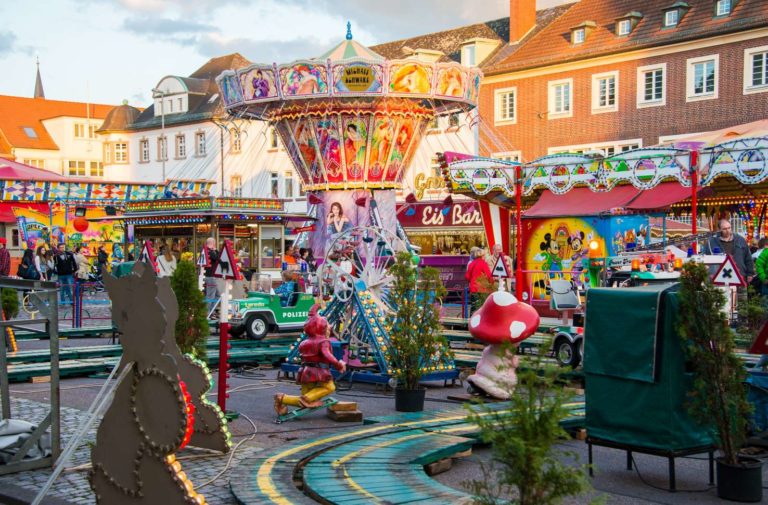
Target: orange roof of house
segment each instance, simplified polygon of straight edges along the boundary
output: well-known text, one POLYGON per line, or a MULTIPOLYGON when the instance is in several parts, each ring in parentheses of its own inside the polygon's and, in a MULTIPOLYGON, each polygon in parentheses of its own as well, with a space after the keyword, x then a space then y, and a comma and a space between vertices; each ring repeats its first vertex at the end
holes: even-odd
POLYGON ((736 1, 730 16, 714 17, 714 0, 686 0, 689 8, 676 27, 662 28, 664 10, 680 3, 673 0, 581 0, 515 50, 513 46, 507 46, 481 66, 485 74, 490 75, 562 63, 651 47, 677 43, 768 26, 768 2, 762 0, 736 1), (633 12, 638 12, 643 16, 628 36, 616 36, 615 31, 617 20, 633 12), (582 44, 572 44, 570 38, 572 29, 586 22, 592 22, 595 26, 582 44))
POLYGON ((0 95, 0 137, 13 148, 50 149, 59 149, 42 124, 43 120, 64 116, 82 118, 104 119, 108 112, 116 105, 92 104, 87 104, 83 102, 73 102, 12 96, 0 95), (34 133, 33 137, 28 135, 24 128, 31 128, 34 133))

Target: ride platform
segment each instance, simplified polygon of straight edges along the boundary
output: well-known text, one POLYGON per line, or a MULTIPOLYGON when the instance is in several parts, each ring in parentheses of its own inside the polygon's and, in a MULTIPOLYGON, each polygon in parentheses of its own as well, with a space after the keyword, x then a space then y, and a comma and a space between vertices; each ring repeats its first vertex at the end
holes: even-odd
MULTIPOLYGON (((279 504, 308 504, 323 503, 353 505, 367 505, 371 503, 436 505, 440 504, 470 502, 471 495, 444 485, 430 478, 425 472, 425 466, 450 457, 467 454, 479 440, 479 431, 476 425, 467 420, 467 412, 461 406, 450 409, 368 418, 363 425, 340 432, 335 432, 307 441, 302 441, 278 448, 250 461, 243 462, 230 479, 231 490, 241 505, 270 503, 279 504)), ((566 430, 580 429, 584 423, 584 402, 580 399, 567 405, 571 415, 561 423, 566 430)), ((486 407, 502 411, 508 408, 508 403, 503 402, 486 407)))

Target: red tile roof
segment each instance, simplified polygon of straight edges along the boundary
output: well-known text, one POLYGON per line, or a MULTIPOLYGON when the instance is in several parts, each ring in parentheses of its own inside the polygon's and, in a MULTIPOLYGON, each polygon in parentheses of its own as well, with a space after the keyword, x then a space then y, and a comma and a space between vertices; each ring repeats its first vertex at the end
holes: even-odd
POLYGON ((510 54, 500 51, 495 58, 482 66, 485 74, 490 75, 544 66, 651 47, 665 45, 768 26, 768 0, 739 0, 729 16, 714 17, 714 0, 686 0, 690 8, 675 28, 662 28, 663 10, 672 6, 676 0, 581 0, 535 35, 526 39, 519 49, 510 54), (629 35, 620 37, 615 34, 616 20, 633 11, 641 12, 643 17, 629 35), (571 28, 580 25, 586 21, 594 21, 597 27, 588 34, 584 43, 573 45, 570 41, 571 28))
POLYGON ((64 116, 82 118, 90 117, 96 119, 104 119, 108 112, 116 105, 88 104, 81 102, 73 102, 0 95, 0 137, 13 148, 49 149, 59 149, 44 127, 42 121, 48 119, 64 116), (32 128, 37 138, 32 138, 25 132, 25 128, 32 128), (89 106, 90 112, 86 111, 89 106))

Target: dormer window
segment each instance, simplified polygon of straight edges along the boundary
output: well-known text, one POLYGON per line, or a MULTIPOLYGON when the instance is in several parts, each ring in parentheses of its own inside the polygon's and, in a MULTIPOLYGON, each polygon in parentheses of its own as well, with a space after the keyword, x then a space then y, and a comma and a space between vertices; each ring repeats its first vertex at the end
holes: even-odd
POLYGON ((642 18, 642 14, 636 11, 628 12, 625 16, 616 19, 615 32, 617 36, 626 36, 630 34, 634 29, 642 18))
POLYGON ((715 16, 727 16, 731 13, 733 5, 732 0, 717 0, 715 3, 715 16))
POLYGON ((592 21, 585 21, 585 22, 575 27, 571 28, 571 44, 579 44, 584 43, 587 37, 592 30, 596 27, 596 23, 592 21))
POLYGON ((679 21, 679 11, 675 9, 675 10, 666 11, 664 18, 664 26, 669 27, 676 26, 679 21))
POLYGON ((664 10, 663 23, 663 28, 669 28, 677 26, 690 7, 686 1, 678 1, 664 10))
POLYGON ((469 44, 462 47, 461 60, 461 64, 465 66, 476 66, 476 46, 473 44, 469 44))

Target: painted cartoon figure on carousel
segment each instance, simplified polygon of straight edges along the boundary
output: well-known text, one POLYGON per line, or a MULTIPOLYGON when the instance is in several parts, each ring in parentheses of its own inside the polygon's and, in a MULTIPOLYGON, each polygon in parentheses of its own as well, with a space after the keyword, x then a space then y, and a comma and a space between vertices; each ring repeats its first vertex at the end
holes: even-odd
POLYGON ((346 364, 342 361, 336 359, 332 353, 330 338, 330 327, 326 318, 318 314, 319 305, 314 305, 309 312, 309 318, 304 326, 305 339, 299 344, 299 352, 301 356, 301 366, 297 374, 297 381, 301 386, 301 396, 296 396, 279 393, 274 396, 274 408, 279 417, 288 414, 288 406, 313 409, 323 406, 323 398, 333 393, 336 389, 330 369, 332 366, 342 373, 346 370, 346 364))
POLYGON ((520 362, 516 352, 517 345, 530 336, 538 329, 540 318, 535 309, 529 305, 518 301, 511 293, 500 290, 489 295, 485 302, 470 318, 469 330, 473 337, 487 344, 477 365, 475 373, 467 378, 470 385, 470 391, 502 400, 508 400, 517 383, 515 370, 520 362))

